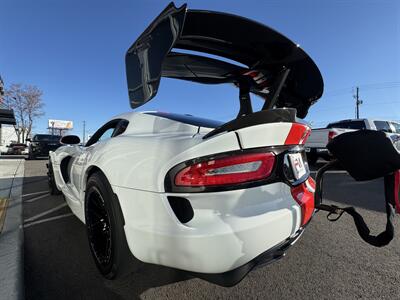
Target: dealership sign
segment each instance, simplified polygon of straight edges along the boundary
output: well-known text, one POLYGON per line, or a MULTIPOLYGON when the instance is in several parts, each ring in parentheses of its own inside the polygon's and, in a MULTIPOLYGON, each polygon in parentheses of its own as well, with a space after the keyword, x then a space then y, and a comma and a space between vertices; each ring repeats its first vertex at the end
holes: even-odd
POLYGON ((72 129, 73 127, 73 123, 72 121, 60 120, 55 120, 49 119, 48 122, 48 126, 49 128, 60 129, 72 129))

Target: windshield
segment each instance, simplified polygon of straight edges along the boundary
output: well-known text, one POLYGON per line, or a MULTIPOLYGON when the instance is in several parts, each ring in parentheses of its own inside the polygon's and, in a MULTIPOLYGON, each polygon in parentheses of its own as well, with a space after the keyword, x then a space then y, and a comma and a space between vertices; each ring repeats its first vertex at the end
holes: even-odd
POLYGON ((61 138, 61 136, 55 135, 48 135, 42 134, 44 135, 35 135, 33 139, 33 141, 51 141, 58 142, 61 138))

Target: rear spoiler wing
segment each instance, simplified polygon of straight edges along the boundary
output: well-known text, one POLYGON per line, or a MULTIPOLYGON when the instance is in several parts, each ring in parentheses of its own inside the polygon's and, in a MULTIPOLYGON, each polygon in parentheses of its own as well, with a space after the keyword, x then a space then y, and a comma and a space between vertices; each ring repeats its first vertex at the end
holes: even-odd
POLYGON ((125 60, 130 104, 132 108, 137 108, 150 100, 157 94, 161 77, 167 77, 207 84, 231 83, 239 88, 240 104, 239 117, 252 113, 249 92, 260 96, 266 101, 262 110, 284 107, 297 109, 297 117, 304 118, 307 114, 309 107, 321 97, 323 92, 323 81, 319 69, 308 55, 296 44, 274 30, 257 22, 238 16, 224 13, 201 10, 188 10, 185 4, 178 8, 171 2, 139 37, 127 51, 125 60), (181 48, 185 53, 173 51, 181 48))

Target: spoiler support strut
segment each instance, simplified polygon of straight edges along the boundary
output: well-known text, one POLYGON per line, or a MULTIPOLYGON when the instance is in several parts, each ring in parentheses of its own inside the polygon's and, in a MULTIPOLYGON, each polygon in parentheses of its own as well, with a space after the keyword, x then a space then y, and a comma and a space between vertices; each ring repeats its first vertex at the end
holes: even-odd
POLYGON ((272 109, 275 105, 279 97, 281 91, 287 78, 290 71, 290 69, 286 68, 284 68, 280 73, 273 86, 273 90, 274 92, 272 96, 271 101, 266 100, 261 110, 265 110, 272 109))
POLYGON ((250 94, 250 83, 248 78, 240 78, 238 83, 239 87, 239 91, 240 109, 237 118, 253 113, 250 94))

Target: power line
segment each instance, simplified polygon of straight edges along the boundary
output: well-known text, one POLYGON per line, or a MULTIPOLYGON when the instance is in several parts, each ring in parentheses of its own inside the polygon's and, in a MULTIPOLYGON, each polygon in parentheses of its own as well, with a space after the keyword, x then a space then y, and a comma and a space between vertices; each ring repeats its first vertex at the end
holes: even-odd
MULTIPOLYGON (((394 88, 399 88, 400 86, 400 81, 392 81, 390 82, 384 82, 376 83, 364 84, 358 85, 359 88, 363 88, 363 90, 387 89, 394 88)), ((323 97, 333 97, 352 93, 353 91, 353 87, 349 87, 345 88, 342 88, 325 92, 323 97)))

